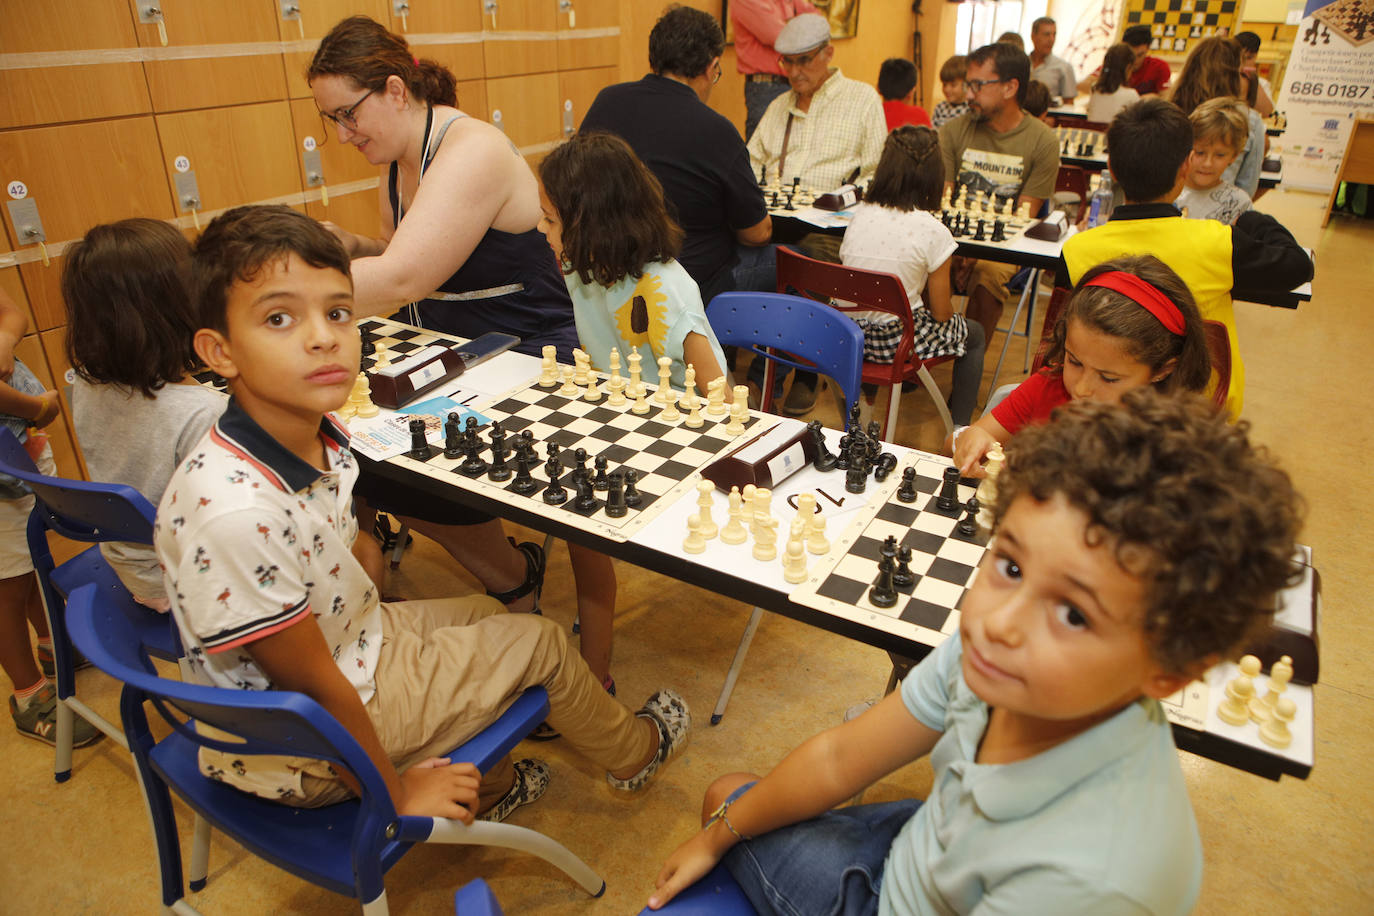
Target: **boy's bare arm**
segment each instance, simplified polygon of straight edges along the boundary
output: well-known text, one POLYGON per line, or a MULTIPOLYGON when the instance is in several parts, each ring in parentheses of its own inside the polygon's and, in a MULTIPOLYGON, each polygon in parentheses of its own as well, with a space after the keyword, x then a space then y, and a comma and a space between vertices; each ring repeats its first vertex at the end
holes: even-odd
POLYGON ((12 374, 14 365, 14 348, 27 331, 28 327, 27 317, 23 310, 6 294, 4 290, 0 288, 0 381, 7 381, 12 374))
MULTIPOLYGON (((245 649, 278 689, 302 692, 316 701, 340 722, 360 744, 382 776, 399 814, 451 817, 471 824, 477 807, 480 773, 469 763, 434 766, 435 761, 425 761, 399 775, 382 746, 355 687, 342 674, 331 655, 325 639, 312 615, 291 626, 246 645, 245 649)), ((339 777, 357 793, 360 785, 351 773, 341 772, 339 777)))
MULTIPOLYGON (((40 395, 31 395, 20 392, 6 382, 0 381, 0 413, 6 414, 30 421, 35 426, 41 428, 52 422, 57 416, 60 409, 57 391, 49 390, 40 395)), ((10 361, 11 371, 14 364, 10 361)))

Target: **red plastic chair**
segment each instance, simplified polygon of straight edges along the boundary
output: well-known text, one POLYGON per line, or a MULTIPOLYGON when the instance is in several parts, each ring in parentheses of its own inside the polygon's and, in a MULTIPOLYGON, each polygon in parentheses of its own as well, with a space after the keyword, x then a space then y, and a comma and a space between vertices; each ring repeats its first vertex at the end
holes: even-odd
POLYGON ((777 258, 777 291, 803 296, 826 303, 842 312, 875 311, 892 314, 902 322, 902 334, 892 363, 863 362, 861 382, 888 387, 890 392, 888 411, 881 425, 881 436, 885 439, 888 428, 895 428, 899 410, 902 384, 908 381, 920 381, 930 395, 945 427, 947 435, 953 431, 953 423, 942 393, 928 370, 929 366, 952 360, 952 355, 922 360, 914 354, 914 326, 909 302, 901 282, 895 275, 819 261, 780 247, 777 258))
POLYGON ((1079 166, 1071 165, 1061 165, 1057 174, 1054 190, 1056 192, 1067 192, 1075 194, 1080 200, 1080 213, 1087 207, 1088 199, 1088 176, 1086 170, 1079 166))
POLYGON ((1214 320, 1203 320, 1203 326, 1212 366, 1214 387, 1212 398, 1217 407, 1224 407, 1228 396, 1231 370, 1231 350, 1228 332, 1224 323, 1214 320))
POLYGON ((1052 115, 1055 128, 1064 128, 1088 130, 1105 133, 1109 127, 1108 123, 1091 121, 1086 119, 1072 116, 1052 115))

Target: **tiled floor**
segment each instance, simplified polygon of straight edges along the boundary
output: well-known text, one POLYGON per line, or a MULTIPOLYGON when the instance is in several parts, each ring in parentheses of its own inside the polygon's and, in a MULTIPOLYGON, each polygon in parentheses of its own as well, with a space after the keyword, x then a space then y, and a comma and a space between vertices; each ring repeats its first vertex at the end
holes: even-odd
MULTIPOLYGON (((1316 298, 1296 312, 1242 305, 1237 310, 1248 369, 1247 418, 1293 474, 1310 505, 1304 538, 1312 546, 1324 580, 1323 663, 1318 705, 1316 765, 1310 780, 1274 783, 1184 754, 1182 760, 1205 847, 1206 867, 1200 914, 1373 913, 1374 807, 1374 637, 1363 605, 1374 585, 1370 426, 1355 422, 1374 380, 1366 360, 1374 350, 1374 315, 1366 301, 1374 223, 1337 220, 1319 231, 1320 197, 1276 192, 1260 202, 1317 252, 1316 298)), ((551 760, 556 778, 544 800, 513 818, 565 842, 609 879, 606 895, 593 902, 544 864, 507 852, 423 847, 390 873, 389 896, 394 913, 451 913, 453 890, 475 876, 486 876, 509 913, 626 914, 640 909, 664 856, 693 831, 701 792, 714 776, 735 769, 765 770, 805 736, 839 721, 847 705, 880 691, 888 674, 885 654, 785 619, 764 618, 726 718, 718 728, 705 724, 749 608, 622 564, 614 671, 624 700, 635 703, 662 683, 678 687, 696 709, 698 726, 686 751, 641 798, 614 796, 595 768, 555 743, 521 748, 551 760)), ((51 781, 51 751, 0 727, 0 829, 11 838, 0 866, 0 913, 149 913, 157 906, 155 857, 129 758, 112 742, 77 753, 73 780, 59 787, 51 781)), ((210 885, 192 900, 206 914, 356 912, 356 905, 285 876, 221 839, 213 844, 210 885)), ((456 593, 473 587, 423 542, 409 553, 388 591, 418 597, 456 593)), ((900 442, 932 447, 937 431, 923 392, 907 394, 900 442)), ((867 800, 926 794, 930 781, 929 765, 918 762, 870 789, 867 800)), ((566 554, 559 550, 552 564, 544 601, 552 617, 569 623, 572 615, 566 554)), ((115 716, 117 691, 99 672, 80 675, 81 695, 115 716)))

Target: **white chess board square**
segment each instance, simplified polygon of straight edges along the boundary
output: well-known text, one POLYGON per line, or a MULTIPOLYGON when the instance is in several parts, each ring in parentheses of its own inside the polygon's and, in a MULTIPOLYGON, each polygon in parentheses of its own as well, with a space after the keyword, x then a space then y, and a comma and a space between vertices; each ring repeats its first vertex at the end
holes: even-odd
POLYGON ((982 561, 986 549, 982 546, 950 537, 941 546, 938 552, 939 557, 970 566, 975 567, 982 561))
POLYGON ((963 586, 952 584, 926 575, 918 581, 913 592, 913 597, 920 598, 943 607, 954 608, 962 596, 965 590, 963 586))

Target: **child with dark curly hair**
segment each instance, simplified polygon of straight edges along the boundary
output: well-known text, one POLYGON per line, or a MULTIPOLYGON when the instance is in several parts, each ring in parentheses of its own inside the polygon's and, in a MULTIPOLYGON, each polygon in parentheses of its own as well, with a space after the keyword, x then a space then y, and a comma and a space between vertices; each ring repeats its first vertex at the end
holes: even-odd
POLYGON ((722 859, 759 912, 816 913, 1034 912, 1187 914, 1198 896, 1202 867, 1201 845, 1168 722, 1159 703, 1241 645, 1270 615, 1276 593, 1291 582, 1300 508, 1288 476, 1219 411, 1198 398, 1141 388, 1114 404, 1080 401, 1060 409, 1051 423, 1024 431, 1011 442, 992 510, 996 537, 960 611, 959 630, 914 669, 899 688, 865 713, 804 743, 763 778, 739 772, 716 779, 705 795, 702 830, 669 857, 649 905, 656 909, 722 859), (929 753, 935 773, 930 797, 830 810, 898 768, 929 753))

